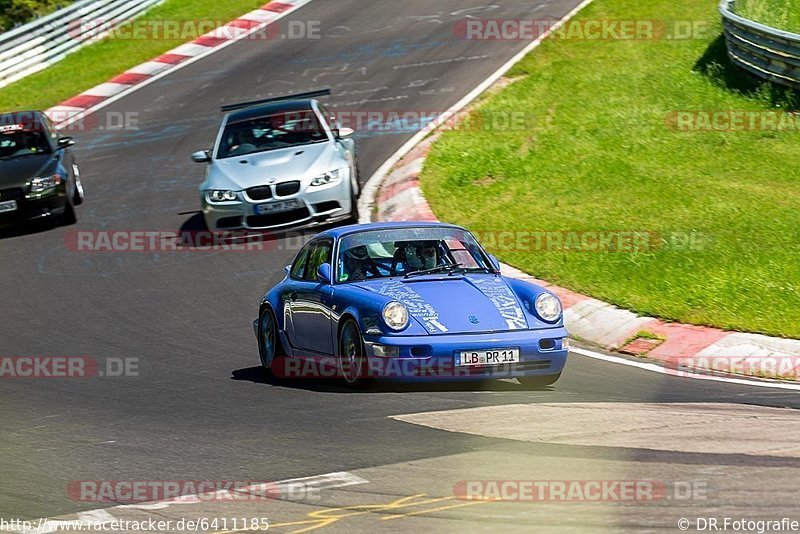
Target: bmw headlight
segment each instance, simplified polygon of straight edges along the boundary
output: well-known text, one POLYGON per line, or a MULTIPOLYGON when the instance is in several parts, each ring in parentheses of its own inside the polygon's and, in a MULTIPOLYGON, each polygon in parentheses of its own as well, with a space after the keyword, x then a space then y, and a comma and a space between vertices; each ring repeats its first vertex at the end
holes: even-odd
POLYGON ((385 323, 393 330, 402 330, 408 325, 409 319, 409 315, 407 307, 404 304, 394 301, 387 304, 383 309, 383 318, 385 323))
POLYGON ((38 177, 33 179, 31 183, 30 190, 31 193, 39 193, 53 188, 57 186, 61 183, 62 179, 59 174, 52 174, 54 175, 43 177, 38 177))
POLYGON ((316 177, 312 181, 311 186, 321 186, 331 184, 339 181, 340 177, 340 171, 337 169, 316 177))
POLYGON ((218 203, 234 201, 237 199, 237 195, 235 191, 227 190, 212 190, 206 192, 206 197, 208 202, 213 203, 218 203))
POLYGON ((548 322, 554 322, 558 320, 562 312, 562 306, 560 301, 557 297, 550 293, 542 293, 536 300, 535 305, 536 313, 544 320, 548 322))

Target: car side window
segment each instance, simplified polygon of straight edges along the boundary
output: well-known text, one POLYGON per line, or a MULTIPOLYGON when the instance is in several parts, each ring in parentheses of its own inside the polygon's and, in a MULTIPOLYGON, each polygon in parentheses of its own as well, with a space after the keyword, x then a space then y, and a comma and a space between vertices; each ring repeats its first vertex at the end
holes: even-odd
POLYGON ((332 242, 327 240, 315 243, 310 253, 305 273, 304 280, 309 281, 317 281, 317 272, 320 266, 324 263, 331 263, 332 253, 332 242))
POLYGON ((309 252, 313 245, 309 244, 304 247, 297 256, 290 270, 290 277, 299 280, 303 279, 305 273, 306 261, 308 257, 309 252))
POLYGON ((57 131, 50 120, 45 115, 41 120, 42 124, 42 128, 45 135, 47 137, 51 140, 54 149, 57 147, 57 140, 59 136, 57 131))

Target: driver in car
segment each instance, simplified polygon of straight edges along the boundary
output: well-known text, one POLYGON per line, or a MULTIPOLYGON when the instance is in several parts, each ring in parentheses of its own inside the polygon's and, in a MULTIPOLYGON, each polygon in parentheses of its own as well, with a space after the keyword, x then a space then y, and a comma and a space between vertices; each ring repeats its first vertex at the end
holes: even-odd
POLYGON ((369 255, 366 245, 360 245, 347 250, 344 254, 344 261, 345 271, 347 275, 347 279, 358 280, 364 280, 369 277, 378 277, 380 274, 375 263, 369 255))
POLYGON ((436 242, 432 241, 426 241, 422 242, 409 242, 400 244, 395 254, 392 270, 393 273, 405 273, 422 270, 429 269, 438 265, 439 261, 437 246, 436 242))

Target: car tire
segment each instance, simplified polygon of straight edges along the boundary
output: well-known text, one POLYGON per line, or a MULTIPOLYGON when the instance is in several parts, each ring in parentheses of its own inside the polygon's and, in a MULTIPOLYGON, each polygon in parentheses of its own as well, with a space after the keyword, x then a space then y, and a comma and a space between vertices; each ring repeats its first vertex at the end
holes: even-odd
POLYGON ((76 214, 74 206, 82 203, 84 199, 83 196, 83 189, 80 183, 78 174, 76 174, 73 182, 72 189, 67 196, 64 208, 64 213, 58 217, 55 221, 57 225, 68 226, 75 224, 77 220, 76 214))
POLYGON ((258 344, 261 367, 267 375, 273 374, 273 366, 277 358, 284 355, 278 330, 277 322, 271 308, 265 307, 261 312, 258 324, 258 344))
POLYGON ((64 213, 58 217, 57 223, 62 226, 69 226, 75 224, 77 221, 77 219, 72 199, 68 198, 65 204, 64 213))
POLYGON ((556 374, 535 376, 517 377, 517 380, 526 388, 534 389, 538 389, 555 384, 561 376, 561 372, 556 374))
POLYGON ((345 321, 340 330, 338 342, 338 354, 337 358, 340 372, 345 385, 350 388, 356 389, 365 387, 369 382, 365 346, 358 325, 354 319, 350 318, 345 321))

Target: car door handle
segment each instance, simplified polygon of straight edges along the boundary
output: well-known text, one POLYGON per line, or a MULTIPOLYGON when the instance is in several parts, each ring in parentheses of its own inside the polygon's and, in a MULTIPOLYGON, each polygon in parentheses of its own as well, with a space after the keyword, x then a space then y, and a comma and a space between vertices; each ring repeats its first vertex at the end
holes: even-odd
POLYGON ((292 301, 296 301, 297 297, 297 293, 295 292, 291 292, 289 295, 290 300, 292 301))

